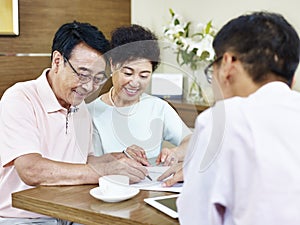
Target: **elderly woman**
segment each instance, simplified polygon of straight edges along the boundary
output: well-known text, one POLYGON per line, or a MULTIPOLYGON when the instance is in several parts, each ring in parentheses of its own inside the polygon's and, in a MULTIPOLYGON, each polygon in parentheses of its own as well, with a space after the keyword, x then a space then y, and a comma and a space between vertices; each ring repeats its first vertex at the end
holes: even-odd
POLYGON ((131 25, 131 26, 118 28, 112 33, 111 44, 112 49, 109 54, 112 80, 112 87, 108 92, 103 94, 92 102, 88 104, 88 107, 93 119, 94 129, 94 144, 95 152, 99 155, 107 153, 116 152, 125 153, 127 157, 133 158, 144 165, 150 165, 149 159, 156 159, 157 164, 161 163, 168 165, 183 158, 185 148, 191 135, 191 131, 184 123, 173 108, 165 101, 159 98, 146 94, 145 91, 150 83, 152 74, 159 64, 160 58, 160 51, 157 38, 151 31, 138 25, 131 25), (177 146, 173 148, 162 148, 163 141, 167 141, 177 146))

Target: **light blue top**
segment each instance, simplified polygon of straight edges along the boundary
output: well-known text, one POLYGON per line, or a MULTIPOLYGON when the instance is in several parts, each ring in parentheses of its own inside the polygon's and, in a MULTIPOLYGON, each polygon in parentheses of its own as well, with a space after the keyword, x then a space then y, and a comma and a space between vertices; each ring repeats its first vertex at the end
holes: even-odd
POLYGON ((161 99, 144 93, 141 97, 139 102, 129 107, 116 107, 108 105, 98 98, 87 105, 92 117, 94 130, 93 133, 93 139, 95 155, 100 155, 113 152, 121 152, 129 146, 134 144, 143 148, 146 152, 148 158, 157 157, 160 152, 162 143, 165 140, 175 145, 179 145, 183 138, 192 133, 191 131, 184 123, 173 108, 165 101, 161 99))

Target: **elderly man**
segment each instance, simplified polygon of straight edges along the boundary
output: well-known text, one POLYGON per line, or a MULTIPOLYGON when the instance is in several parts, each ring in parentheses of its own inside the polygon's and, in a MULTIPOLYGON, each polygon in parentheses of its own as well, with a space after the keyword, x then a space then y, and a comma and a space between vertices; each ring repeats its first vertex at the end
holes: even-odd
POLYGON ((34 223, 43 224, 60 224, 64 222, 53 218, 43 218, 43 216, 16 209, 11 206, 11 193, 39 185, 72 185, 97 183, 100 176, 111 174, 122 174, 130 177, 131 182, 136 182, 144 179, 147 174, 147 170, 135 161, 119 155, 108 154, 101 157, 93 156, 91 135, 92 127, 88 111, 83 100, 90 94, 97 90, 107 79, 105 74, 106 60, 105 54, 109 49, 109 43, 101 32, 92 24, 76 22, 61 25, 56 33, 52 44, 51 68, 45 69, 40 77, 34 80, 16 84, 7 90, 1 99, 0 114, 0 155, 1 159, 0 178, 0 224, 30 224, 34 223))

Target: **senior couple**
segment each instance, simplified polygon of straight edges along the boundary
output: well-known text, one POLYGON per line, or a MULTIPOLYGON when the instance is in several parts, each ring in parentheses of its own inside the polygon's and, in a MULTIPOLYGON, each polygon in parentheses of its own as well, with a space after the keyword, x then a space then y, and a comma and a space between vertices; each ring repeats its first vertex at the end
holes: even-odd
POLYGON ((70 185, 98 183, 98 177, 110 174, 120 174, 128 176, 132 184, 143 180, 148 173, 146 167, 150 165, 149 158, 156 158, 156 164, 173 165, 161 178, 174 174, 164 185, 171 185, 175 182, 184 180, 183 191, 177 203, 180 224, 299 224, 300 220, 297 210, 300 202, 298 173, 300 156, 298 152, 300 127, 298 119, 300 94, 290 89, 299 60, 299 38, 293 27, 279 14, 264 12, 256 12, 230 20, 218 33, 213 44, 217 57, 205 70, 208 80, 212 82, 217 101, 215 105, 197 117, 193 135, 169 104, 144 92, 160 60, 160 53, 157 39, 151 31, 138 25, 117 28, 113 33, 110 44, 99 30, 91 24, 75 22, 62 25, 58 30, 53 40, 51 60, 51 68, 45 69, 41 76, 35 80, 15 84, 4 93, 0 107, 0 154, 1 158, 0 181, 0 224, 76 224, 71 222, 42 216, 11 207, 11 193, 40 185, 70 185), (104 84, 108 76, 106 65, 108 65, 113 85, 109 92, 103 94, 87 106, 83 100, 104 84), (172 142, 176 147, 160 149, 163 139, 172 142), (289 191, 289 197, 284 195, 285 191, 289 191))

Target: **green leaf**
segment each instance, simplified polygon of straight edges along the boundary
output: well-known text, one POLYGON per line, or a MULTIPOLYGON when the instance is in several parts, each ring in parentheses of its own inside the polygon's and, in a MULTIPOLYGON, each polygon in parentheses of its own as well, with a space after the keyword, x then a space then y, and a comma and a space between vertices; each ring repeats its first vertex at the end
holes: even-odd
POLYGON ((189 28, 191 24, 191 22, 188 22, 184 28, 184 29, 186 32, 186 33, 185 37, 189 37, 189 28))
POLYGON ((200 57, 200 60, 204 60, 209 57, 209 52, 205 51, 203 51, 200 57))
POLYGON ((207 23, 206 27, 205 32, 207 34, 209 34, 210 30, 212 26, 212 20, 211 20, 207 23))
POLYGON ((178 51, 177 54, 176 60, 179 65, 180 63, 180 51, 178 51))
POLYGON ((170 8, 169 11, 172 17, 176 16, 175 15, 174 11, 170 8))

